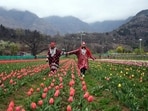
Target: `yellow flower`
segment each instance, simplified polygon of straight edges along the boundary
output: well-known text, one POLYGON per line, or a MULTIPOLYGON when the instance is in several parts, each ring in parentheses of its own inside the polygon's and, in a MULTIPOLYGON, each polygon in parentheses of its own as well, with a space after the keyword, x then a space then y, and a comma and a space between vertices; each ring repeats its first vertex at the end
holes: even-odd
POLYGON ((121 86, 120 82, 118 85, 119 89, 121 86))

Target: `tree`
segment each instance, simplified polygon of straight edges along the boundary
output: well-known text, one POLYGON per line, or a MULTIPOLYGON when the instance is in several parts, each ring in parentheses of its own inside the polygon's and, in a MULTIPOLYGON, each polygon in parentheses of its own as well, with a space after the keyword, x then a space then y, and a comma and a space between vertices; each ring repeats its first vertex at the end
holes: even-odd
POLYGON ((123 53, 124 52, 124 48, 122 46, 118 46, 116 49, 117 53, 123 53))
POLYGON ((139 48, 135 48, 137 49, 134 49, 134 53, 138 55, 139 54, 143 54, 144 52, 143 48, 140 50, 139 48))
POLYGON ((7 41, 5 41, 1 40, 0 43, 0 55, 16 55, 19 49, 17 44, 13 42, 7 41))
POLYGON ((0 55, 3 55, 5 48, 5 44, 6 44, 2 39, 0 42, 0 55))
POLYGON ((46 38, 43 36, 38 32, 36 30, 32 32, 28 30, 25 30, 23 36, 22 34, 21 38, 23 42, 24 43, 28 46, 30 50, 32 55, 36 58, 37 54, 41 53, 43 51, 48 49, 46 42, 47 44, 47 38, 46 38))
POLYGON ((11 55, 16 55, 19 49, 17 45, 18 44, 12 43, 10 43, 9 48, 10 46, 11 55))

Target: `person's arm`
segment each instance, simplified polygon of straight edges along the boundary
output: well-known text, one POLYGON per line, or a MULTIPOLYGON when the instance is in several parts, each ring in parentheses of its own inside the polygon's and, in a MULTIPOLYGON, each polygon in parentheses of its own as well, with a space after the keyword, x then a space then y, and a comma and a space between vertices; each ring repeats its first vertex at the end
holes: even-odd
POLYGON ((60 53, 61 57, 63 55, 66 55, 66 52, 62 50, 60 53))
POLYGON ((70 51, 66 53, 68 55, 77 54, 79 50, 80 49, 75 49, 77 50, 70 51))
POLYGON ((46 62, 48 62, 49 58, 49 56, 47 52, 46 58, 46 62))
POLYGON ((92 55, 91 51, 87 48, 86 51, 87 49, 87 53, 90 59, 91 58, 93 60, 97 59, 92 55))

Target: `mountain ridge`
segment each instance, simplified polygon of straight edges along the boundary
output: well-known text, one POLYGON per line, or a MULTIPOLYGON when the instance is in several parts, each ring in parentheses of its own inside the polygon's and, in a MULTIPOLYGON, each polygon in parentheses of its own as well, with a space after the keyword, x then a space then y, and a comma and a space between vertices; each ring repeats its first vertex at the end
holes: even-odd
MULTIPOLYGON (((134 16, 128 20, 128 21, 112 31, 103 33, 99 33, 93 32, 94 33, 85 32, 85 34, 83 37, 83 41, 84 39, 86 43, 96 52, 106 52, 111 49, 115 49, 117 46, 121 46, 124 47, 124 51, 127 52, 131 52, 139 48, 139 44, 141 41, 141 47, 144 51, 148 51, 148 15, 147 17, 148 10, 141 11, 134 16)), ((79 19, 72 17, 68 17, 65 19, 65 17, 56 17, 56 20, 55 17, 51 17, 53 18, 48 17, 50 18, 44 18, 47 20, 35 19, 37 20, 32 22, 35 24, 31 25, 31 26, 35 28, 39 26, 43 31, 45 31, 45 27, 43 26, 52 27, 54 26, 52 25, 60 25, 60 23, 65 25, 65 27, 57 26, 51 30, 47 28, 46 29, 47 33, 49 30, 54 33, 57 31, 57 27, 59 31, 61 27, 61 30, 65 28, 65 31, 67 31, 67 27, 74 25, 74 28, 78 29, 75 24, 77 23, 79 29, 79 25, 82 23, 79 19), (70 22, 72 18, 73 21, 71 22, 69 24, 69 20, 70 22), (63 19, 65 20, 61 20, 62 19, 63 19), (49 23, 46 22, 48 21, 49 23)), ((75 46, 79 45, 81 38, 81 33, 77 32, 75 33, 68 33, 63 36, 57 34, 53 39, 58 39, 56 38, 61 37, 57 42, 62 46, 60 47, 71 48, 66 46, 65 45, 65 41, 70 44, 75 43, 75 45, 71 45, 71 46, 75 46)), ((16 33, 14 28, 12 29, 7 29, 7 26, 5 29, 5 26, 1 25, 1 39, 10 40, 10 39, 15 37, 16 40, 17 36, 19 38, 18 32, 16 33), (13 33, 14 35, 14 36, 12 35, 13 33)), ((84 22, 83 22, 84 25, 90 25, 84 22)), ((71 29, 69 30, 72 30, 72 28, 70 27, 71 29)), ((49 38, 52 36, 48 36, 49 38)))
POLYGON ((6 10, 2 8, 0 8, 0 24, 1 24, 7 27, 14 28, 20 28, 24 29, 37 30, 44 34, 51 35, 60 34, 73 33, 77 33, 81 31, 92 32, 109 32, 117 28, 126 22, 127 22, 126 20, 114 21, 107 21, 101 22, 87 23, 75 17, 71 16, 60 17, 58 16, 50 16, 42 18, 39 17, 35 14, 28 11, 22 11, 13 9, 11 10, 6 10), (114 25, 115 24, 117 25, 114 25))

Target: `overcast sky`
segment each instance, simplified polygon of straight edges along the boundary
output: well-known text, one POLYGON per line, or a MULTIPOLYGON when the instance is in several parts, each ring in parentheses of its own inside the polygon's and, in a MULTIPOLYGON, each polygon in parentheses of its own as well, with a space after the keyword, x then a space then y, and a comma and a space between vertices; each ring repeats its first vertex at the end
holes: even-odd
POLYGON ((31 12, 36 14, 37 16, 42 17, 52 16, 55 15, 63 17, 64 16, 74 16, 82 20, 82 21, 90 23, 91 22, 109 20, 114 20, 125 19, 129 17, 129 16, 133 16, 142 10, 148 9, 148 0, 0 0, 0 7, 3 7, 9 9, 16 8, 14 9, 24 10, 22 11, 27 10, 31 12))

